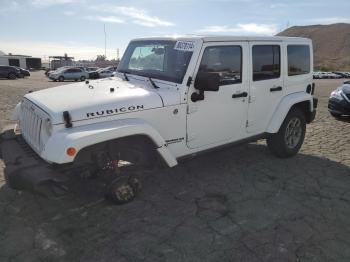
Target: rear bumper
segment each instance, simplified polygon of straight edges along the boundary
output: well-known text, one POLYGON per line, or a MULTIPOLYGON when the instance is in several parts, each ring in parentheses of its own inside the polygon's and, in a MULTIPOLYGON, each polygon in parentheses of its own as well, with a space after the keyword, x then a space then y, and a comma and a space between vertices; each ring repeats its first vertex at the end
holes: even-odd
POLYGON ((25 142, 21 135, 15 134, 13 129, 7 129, 1 134, 0 141, 0 145, 2 153, 2 157, 5 164, 5 168, 4 172, 6 184, 12 189, 29 191, 45 195, 51 195, 55 193, 51 190, 59 189, 61 183, 68 179, 65 175, 54 170, 52 166, 40 158, 25 142))

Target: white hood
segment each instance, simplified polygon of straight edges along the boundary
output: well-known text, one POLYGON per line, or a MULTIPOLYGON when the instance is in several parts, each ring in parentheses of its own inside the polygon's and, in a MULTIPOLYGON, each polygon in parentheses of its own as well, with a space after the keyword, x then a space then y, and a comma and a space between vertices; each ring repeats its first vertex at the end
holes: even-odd
POLYGON ((88 85, 84 82, 55 87, 27 94, 24 97, 30 100, 50 115, 53 124, 63 123, 63 112, 68 111, 73 122, 79 120, 84 120, 111 115, 115 115, 162 107, 171 104, 180 103, 180 97, 177 91, 173 88, 165 90, 152 88, 147 82, 133 81, 128 82, 116 77, 113 78, 90 81, 88 85))

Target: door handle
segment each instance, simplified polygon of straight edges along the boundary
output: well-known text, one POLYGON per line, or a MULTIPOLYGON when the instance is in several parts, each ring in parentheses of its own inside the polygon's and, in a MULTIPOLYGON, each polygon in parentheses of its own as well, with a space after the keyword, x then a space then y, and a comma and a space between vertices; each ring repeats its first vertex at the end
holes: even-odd
POLYGON ((270 92, 281 91, 282 91, 282 88, 283 87, 280 86, 276 87, 270 88, 270 92))
POLYGON ((241 92, 243 93, 234 94, 233 93, 232 98, 238 98, 247 97, 248 95, 248 93, 246 92, 241 92))

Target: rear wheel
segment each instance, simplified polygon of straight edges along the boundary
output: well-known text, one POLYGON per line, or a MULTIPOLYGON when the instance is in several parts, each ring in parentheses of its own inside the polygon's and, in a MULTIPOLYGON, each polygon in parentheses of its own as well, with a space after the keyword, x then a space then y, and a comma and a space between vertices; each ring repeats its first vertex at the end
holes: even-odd
POLYGON ((13 80, 17 78, 16 74, 14 73, 9 73, 8 75, 8 79, 9 79, 13 80))
POLYGON ((290 111, 286 117, 282 125, 277 133, 272 135, 267 139, 267 143, 268 147, 272 154, 276 156, 281 158, 285 158, 293 156, 298 153, 301 147, 304 140, 306 129, 306 122, 304 113, 299 109, 295 108, 290 111))
POLYGON ((86 77, 85 76, 81 76, 80 79, 80 81, 85 81, 86 79, 86 77))

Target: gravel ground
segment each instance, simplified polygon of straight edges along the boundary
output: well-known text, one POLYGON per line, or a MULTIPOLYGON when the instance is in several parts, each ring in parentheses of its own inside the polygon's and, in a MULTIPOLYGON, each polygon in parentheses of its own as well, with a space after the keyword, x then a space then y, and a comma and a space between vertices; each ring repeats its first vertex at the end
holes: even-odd
MULTIPOLYGON (((316 95, 320 100, 317 118, 307 129, 307 135, 300 154, 290 159, 277 159, 270 155, 263 141, 200 156, 182 163, 174 168, 161 170, 146 175, 143 179, 144 189, 136 200, 124 206, 114 206, 104 200, 94 185, 95 180, 83 180, 77 190, 62 199, 47 199, 23 192, 16 192, 6 187, 3 181, 3 165, 0 161, 0 261, 193 261, 350 261, 350 121, 346 119, 338 120, 331 117, 327 111, 327 100, 331 91, 340 84, 342 80, 318 80, 316 95)), ((34 72, 30 78, 12 81, 0 79, 0 126, 7 123, 8 115, 22 95, 29 91, 60 84, 43 80, 43 72, 34 72)))

